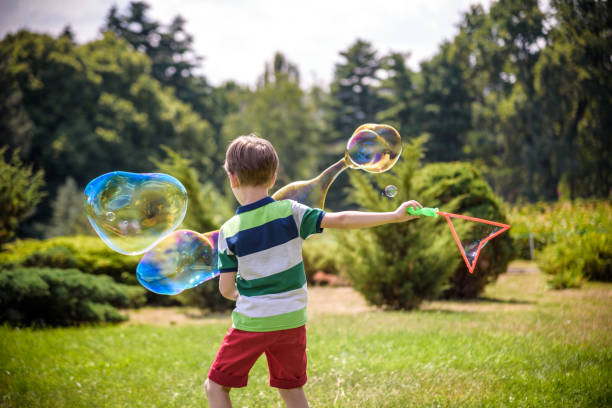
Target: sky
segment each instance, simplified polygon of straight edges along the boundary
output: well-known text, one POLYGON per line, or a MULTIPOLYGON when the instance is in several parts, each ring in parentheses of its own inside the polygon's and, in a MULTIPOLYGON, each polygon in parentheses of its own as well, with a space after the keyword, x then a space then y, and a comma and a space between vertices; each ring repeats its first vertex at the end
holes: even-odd
MULTIPOLYGON (((488 8, 492 0, 299 0, 148 0, 150 17, 167 25, 178 13, 187 20, 186 31, 194 36, 194 46, 196 53, 204 57, 201 73, 215 86, 229 79, 245 85, 253 85, 264 70, 264 64, 272 59, 275 52, 280 51, 299 68, 304 86, 308 87, 314 84, 325 86, 332 80, 335 64, 342 62, 341 51, 346 51, 358 38, 370 42, 380 55, 391 51, 409 53, 408 66, 418 71, 419 63, 435 55, 441 42, 454 38, 462 15, 473 4, 479 3, 488 8)), ((116 5, 122 14, 126 11, 130 0, 0 0, 0 38, 21 28, 58 35, 67 24, 71 26, 79 44, 100 37, 100 29, 111 6, 116 5)))

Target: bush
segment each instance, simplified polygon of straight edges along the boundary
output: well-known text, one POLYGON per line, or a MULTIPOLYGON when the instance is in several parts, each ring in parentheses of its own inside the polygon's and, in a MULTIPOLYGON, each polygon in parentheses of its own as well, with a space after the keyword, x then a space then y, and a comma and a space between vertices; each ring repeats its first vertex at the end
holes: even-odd
POLYGON ((231 310, 233 309, 235 303, 223 297, 220 293, 218 286, 219 282, 219 277, 205 282, 191 289, 185 291, 176 296, 164 296, 169 300, 173 300, 179 302, 179 304, 187 306, 193 306, 213 312, 221 312, 231 310))
POLYGON ((303 248, 303 260, 307 281, 312 282, 313 275, 318 271, 322 271, 328 274, 336 275, 340 275, 342 262, 338 254, 338 244, 334 236, 329 231, 322 234, 313 236, 304 241, 303 248))
POLYGON ((32 239, 16 241, 5 246, 5 251, 0 254, 0 267, 10 268, 20 266, 44 268, 76 268, 85 273, 96 275, 107 275, 113 278, 116 282, 134 285, 138 284, 135 274, 137 264, 140 260, 140 256, 127 256, 114 251, 107 246, 99 237, 83 236, 75 236, 71 237, 58 237, 45 240, 36 240, 32 239))
POLYGON ((0 320, 17 325, 69 325, 87 322, 118 322, 126 319, 117 311, 116 307, 139 307, 145 302, 144 289, 114 282, 110 277, 89 275, 76 269, 31 268, 16 268, 0 270, 0 320))
POLYGON ((34 214, 37 205, 44 198, 46 193, 40 191, 44 185, 44 172, 40 170, 34 173, 31 165, 25 165, 19 157, 18 150, 14 150, 9 156, 8 161, 5 157, 7 146, 0 147, 0 249, 7 242, 14 238, 21 223, 26 219, 34 214))
MULTIPOLYGON (((340 231, 336 234, 338 242, 338 252, 354 288, 360 292, 369 303, 392 309, 410 309, 418 307, 424 299, 436 297, 444 287, 452 270, 448 265, 455 259, 456 254, 449 250, 445 250, 443 240, 433 239, 434 236, 443 236, 440 227, 442 223, 426 217, 422 219, 405 223, 391 224, 369 229, 346 231, 340 231)), ((352 186, 348 193, 351 200, 369 211, 393 211, 401 201, 417 198, 412 187, 412 177, 418 166, 421 153, 420 145, 424 139, 418 139, 413 143, 404 147, 403 157, 390 172, 371 176, 363 172, 351 171, 349 175, 352 186), (398 193, 395 199, 391 200, 379 194, 388 183, 398 186, 398 193), (375 183, 373 188, 370 179, 375 183)), ((446 247, 450 248, 451 241, 447 240, 446 247)))
MULTIPOLYGON (((354 286, 370 303, 394 309, 409 309, 418 307, 422 300, 439 296, 474 297, 481 293, 485 285, 504 271, 512 255, 511 241, 507 233, 491 241, 481 253, 475 273, 469 274, 446 223, 442 218, 421 217, 421 219, 405 223, 387 225, 371 229, 338 233, 338 250, 342 255, 347 272, 354 286)), ((351 200, 369 211, 393 211, 401 202, 415 198, 427 207, 440 207, 442 211, 454 212, 504 222, 500 201, 493 193, 478 171, 471 165, 464 163, 431 164, 419 170, 420 144, 423 139, 417 139, 413 144, 405 146, 403 157, 390 172, 371 177, 374 188, 366 174, 359 172, 350 172, 352 187, 349 193, 351 200), (398 186, 398 194, 393 201, 379 194, 389 183, 398 186)), ((472 226, 466 224, 457 228, 460 235, 470 236, 472 226)))
MULTIPOLYGON (((438 207, 441 211, 475 217, 508 224, 503 208, 502 201, 494 193, 479 171, 469 163, 455 162, 457 163, 438 163, 427 165, 416 173, 414 180, 414 191, 421 203, 429 207, 438 207)), ((469 274, 446 222, 442 218, 444 232, 437 231, 432 237, 445 240, 445 250, 453 250, 456 256, 451 263, 453 270, 449 280, 449 286, 441 295, 447 298, 474 298, 481 294, 488 283, 495 281, 500 274, 506 271, 508 263, 516 255, 510 235, 506 232, 488 242, 486 248, 481 251, 474 274, 469 274), (446 243, 450 236, 451 243, 446 243)), ((485 224, 469 221, 453 220, 453 224, 460 239, 481 239, 490 233, 491 227, 485 224)))
MULTIPOLYGON (((0 254, 0 267, 9 269, 19 267, 52 268, 66 269, 75 268, 87 274, 109 276, 116 282, 131 285, 142 289, 136 278, 136 269, 141 256, 127 256, 114 251, 107 246, 99 237, 76 236, 74 237, 58 237, 40 241, 31 239, 18 241, 6 245, 5 251, 0 254)), ((160 295, 149 291, 145 292, 147 304, 161 306, 190 305, 216 311, 228 310, 231 304, 219 294, 216 283, 208 282, 175 296, 160 295)))
POLYGON ((549 282, 552 287, 559 289, 579 286, 584 279, 607 281, 612 281, 612 205, 608 202, 587 201, 577 200, 573 202, 560 202, 552 204, 540 203, 514 207, 509 215, 520 245, 521 241, 529 232, 533 233, 537 244, 536 261, 542 271, 552 276, 549 282))

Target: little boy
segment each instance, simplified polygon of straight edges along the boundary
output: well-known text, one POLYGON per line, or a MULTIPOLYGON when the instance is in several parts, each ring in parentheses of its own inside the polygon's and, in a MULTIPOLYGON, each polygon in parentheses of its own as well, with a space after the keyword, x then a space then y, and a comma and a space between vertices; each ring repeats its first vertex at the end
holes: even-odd
POLYGON ((226 153, 225 167, 234 195, 240 204, 235 215, 221 227, 218 239, 218 261, 220 272, 219 289, 223 296, 237 302, 232 317, 233 324, 226 335, 209 372, 205 387, 211 407, 231 407, 229 392, 231 388, 246 387, 250 369, 261 354, 266 354, 270 376, 270 385, 277 388, 287 407, 309 407, 302 387, 306 382, 306 311, 307 297, 306 280, 302 259, 302 243, 309 235, 322 232, 323 228, 349 229, 370 227, 417 218, 406 214, 408 206, 422 207, 417 201, 409 201, 401 204, 395 212, 373 213, 350 211, 326 213, 320 209, 313 209, 291 200, 276 201, 267 194, 275 183, 279 159, 273 147, 267 140, 250 135, 238 137, 231 143, 226 153))

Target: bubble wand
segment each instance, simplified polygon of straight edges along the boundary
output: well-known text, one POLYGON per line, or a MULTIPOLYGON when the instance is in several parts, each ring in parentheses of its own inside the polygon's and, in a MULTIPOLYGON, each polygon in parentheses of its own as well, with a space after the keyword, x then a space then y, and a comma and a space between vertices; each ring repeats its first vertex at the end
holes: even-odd
POLYGON ((426 207, 418 209, 410 207, 406 210, 410 215, 425 216, 437 218, 442 215, 446 220, 464 261, 470 273, 473 274, 480 252, 487 242, 504 232, 510 229, 510 225, 492 221, 486 220, 479 218, 450 213, 442 212, 438 211, 438 208, 430 208, 426 207), (498 228, 486 237, 478 242, 476 250, 471 250, 466 253, 466 251, 462 244, 452 223, 451 218, 462 219, 486 224, 494 226, 498 228))

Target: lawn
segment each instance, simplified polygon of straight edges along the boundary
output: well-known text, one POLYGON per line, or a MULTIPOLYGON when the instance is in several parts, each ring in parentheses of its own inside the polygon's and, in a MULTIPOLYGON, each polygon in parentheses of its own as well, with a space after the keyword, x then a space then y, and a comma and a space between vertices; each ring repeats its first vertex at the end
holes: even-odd
MULTIPOLYGON (((417 312, 385 312, 369 307, 349 288, 312 288, 308 336, 309 380, 305 389, 313 407, 411 407, 478 406, 597 407, 612 406, 612 284, 588 283, 580 289, 552 291, 546 289, 546 278, 529 264, 515 264, 494 285, 490 285, 481 299, 469 302, 428 302, 417 312)), ((0 328, 0 407, 207 407, 202 382, 230 321, 227 316, 203 317, 178 311, 143 310, 135 314, 131 322, 116 326, 40 330, 0 328)), ((263 357, 253 368, 248 387, 231 392, 236 407, 281 407, 277 393, 267 385, 267 368, 263 357)))

